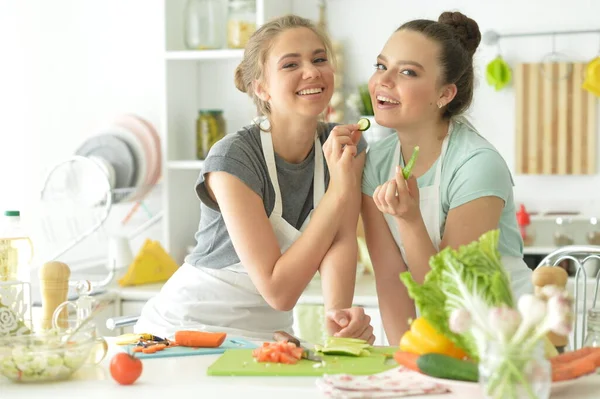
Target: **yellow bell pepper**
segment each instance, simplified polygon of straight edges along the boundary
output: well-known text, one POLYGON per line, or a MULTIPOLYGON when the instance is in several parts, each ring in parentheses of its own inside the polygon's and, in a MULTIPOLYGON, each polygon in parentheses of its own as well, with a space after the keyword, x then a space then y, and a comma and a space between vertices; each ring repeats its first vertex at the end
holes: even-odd
POLYGON ((455 358, 462 359, 467 356, 465 352, 459 348, 451 341, 443 335, 436 331, 423 317, 419 317, 412 322, 410 330, 405 333, 401 338, 399 347, 401 351, 413 353, 421 355, 428 353, 434 353, 443 354, 455 358))

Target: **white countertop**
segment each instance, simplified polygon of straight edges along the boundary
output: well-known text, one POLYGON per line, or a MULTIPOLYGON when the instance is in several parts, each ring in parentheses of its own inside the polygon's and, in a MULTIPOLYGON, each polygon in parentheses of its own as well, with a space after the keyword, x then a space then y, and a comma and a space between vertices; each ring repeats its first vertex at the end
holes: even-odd
MULTIPOLYGON (((219 355, 207 355, 150 359, 144 360, 142 376, 131 386, 121 386, 112 379, 109 372, 109 362, 112 355, 122 349, 111 344, 109 354, 99 366, 86 366, 73 375, 72 379, 61 382, 38 384, 17 384, 0 377, 0 398, 42 398, 129 399, 136 398, 140 399, 165 397, 176 398, 229 399, 238 398, 248 399, 283 398, 287 399, 326 398, 315 385, 317 377, 214 377, 205 375, 207 367, 215 361, 219 355)), ((557 395, 553 395, 551 399, 597 399, 600 391, 600 374, 586 379, 557 395)), ((450 393, 441 395, 411 396, 415 398, 432 399, 460 399, 458 395, 450 393)))
MULTIPOLYGON (((374 276, 369 274, 357 276, 354 299, 354 305, 358 306, 373 307, 378 307, 374 276)), ((137 286, 123 287, 118 287, 113 289, 120 297, 123 301, 146 301, 158 293, 164 283, 150 284, 137 286)), ((322 304, 323 302, 320 279, 314 279, 308 286, 297 303, 304 304, 322 304)))

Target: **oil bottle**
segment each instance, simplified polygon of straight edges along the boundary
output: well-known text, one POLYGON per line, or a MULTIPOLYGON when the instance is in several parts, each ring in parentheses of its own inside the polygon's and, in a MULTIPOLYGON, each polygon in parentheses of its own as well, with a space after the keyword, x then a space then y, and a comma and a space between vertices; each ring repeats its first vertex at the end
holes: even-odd
POLYGON ((0 221, 0 315, 0 336, 4 335, 24 333, 28 330, 27 324, 31 324, 31 304, 30 265, 33 255, 33 246, 30 237, 21 224, 20 211, 16 210, 9 210, 4 212, 3 217, 0 221))

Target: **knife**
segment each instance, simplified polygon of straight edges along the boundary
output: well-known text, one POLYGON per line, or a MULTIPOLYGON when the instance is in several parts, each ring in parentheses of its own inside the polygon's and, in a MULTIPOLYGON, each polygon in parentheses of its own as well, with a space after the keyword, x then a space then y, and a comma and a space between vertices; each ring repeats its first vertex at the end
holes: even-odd
POLYGON ((285 341, 293 343, 298 347, 303 349, 302 358, 310 361, 319 362, 323 362, 323 357, 316 355, 315 351, 307 348, 301 344, 299 339, 291 335, 284 331, 276 331, 273 335, 274 340, 278 342, 285 341))

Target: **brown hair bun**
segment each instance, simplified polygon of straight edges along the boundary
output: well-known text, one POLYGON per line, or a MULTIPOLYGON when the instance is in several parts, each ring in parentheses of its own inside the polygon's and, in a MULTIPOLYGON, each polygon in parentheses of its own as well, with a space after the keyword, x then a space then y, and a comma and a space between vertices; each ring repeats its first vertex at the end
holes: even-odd
POLYGON ((481 34, 477 23, 472 19, 459 12, 444 12, 438 17, 438 22, 444 24, 451 26, 455 32, 461 43, 470 54, 474 54, 481 40, 481 34))

